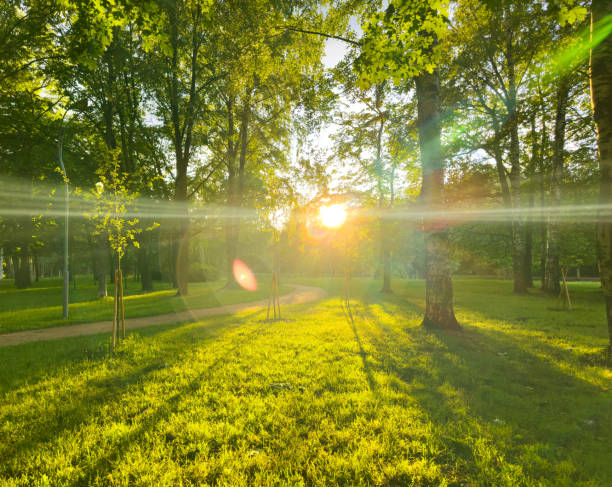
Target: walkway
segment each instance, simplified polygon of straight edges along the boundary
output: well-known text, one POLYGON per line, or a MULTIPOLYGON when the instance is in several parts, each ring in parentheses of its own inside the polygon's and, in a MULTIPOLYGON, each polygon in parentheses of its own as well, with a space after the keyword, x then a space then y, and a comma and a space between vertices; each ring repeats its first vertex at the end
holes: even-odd
MULTIPOLYGON (((173 323, 189 322, 212 316, 231 314, 266 309, 269 301, 265 299, 252 302, 198 309, 152 316, 127 319, 125 321, 127 330, 153 326, 158 326, 173 323)), ((16 332, 5 334, 0 334, 0 347, 16 345, 29 342, 45 341, 80 336, 108 333, 112 332, 112 321, 97 322, 16 332)), ((327 292, 320 288, 300 285, 290 285, 294 290, 280 298, 280 302, 285 305, 306 303, 318 300, 326 296, 327 292)))

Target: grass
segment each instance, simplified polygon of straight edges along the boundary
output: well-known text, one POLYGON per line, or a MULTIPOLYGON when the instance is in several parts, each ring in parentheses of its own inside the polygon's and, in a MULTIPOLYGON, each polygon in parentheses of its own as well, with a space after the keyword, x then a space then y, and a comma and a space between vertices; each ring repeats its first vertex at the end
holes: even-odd
MULTIPOLYGON (((396 293, 388 298, 378 293, 379 282, 355 281, 352 323, 340 308, 338 296, 284 310, 291 321, 264 323, 262 312, 218 317, 199 323, 144 329, 132 335, 115 357, 108 356, 105 336, 84 337, 0 348, 0 485, 309 485, 379 485, 604 486, 612 484, 610 449, 612 442, 612 372, 602 366, 600 358, 607 341, 600 292, 596 284, 572 284, 576 311, 554 311, 556 300, 537 295, 513 297, 508 281, 457 281, 457 314, 465 329, 459 334, 428 332, 419 326, 424 295, 421 282, 394 282, 396 293)), ((341 281, 313 281, 333 291, 342 288, 341 281)))
MULTIPOLYGON (((44 279, 25 290, 17 290, 11 280, 0 280, 0 333, 21 330, 51 327, 77 323, 83 323, 108 320, 112 320, 114 287, 111 283, 108 287, 108 298, 97 299, 97 286, 92 282, 91 277, 78 279, 78 287, 70 290, 69 320, 62 319, 62 279, 44 279)), ((265 298, 269 295, 270 280, 269 276, 259 276, 258 290, 253 292, 231 288, 225 288, 225 281, 219 281, 200 283, 190 283, 188 297, 176 297, 176 290, 172 289, 165 283, 155 283, 157 291, 148 293, 139 292, 140 284, 132 279, 126 280, 125 299, 125 318, 141 317, 199 308, 204 308, 257 300, 265 298)), ((289 292, 291 288, 281 287, 281 293, 289 292)))

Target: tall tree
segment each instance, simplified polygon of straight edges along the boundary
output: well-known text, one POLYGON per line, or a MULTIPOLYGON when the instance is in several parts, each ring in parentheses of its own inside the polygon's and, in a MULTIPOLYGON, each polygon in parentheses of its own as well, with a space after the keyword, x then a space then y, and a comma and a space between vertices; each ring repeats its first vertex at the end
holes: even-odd
POLYGON ((390 76, 398 83, 404 84, 411 78, 415 77, 421 161, 423 172, 423 181, 421 193, 424 215, 425 251, 426 308, 423 322, 425 326, 450 329, 461 329, 454 315, 452 282, 450 272, 448 241, 445 222, 433 216, 442 211, 445 205, 444 190, 444 161, 441 144, 441 120, 439 72, 436 66, 441 52, 440 39, 447 35, 447 13, 441 10, 440 2, 422 0, 411 2, 398 0, 390 2, 385 11, 374 13, 363 27, 364 35, 361 54, 356 63, 364 83, 381 81, 390 76))
POLYGON ((590 66, 591 94, 594 116, 597 132, 601 180, 600 193, 600 203, 602 207, 597 228, 597 239, 601 280, 604 291, 609 338, 608 359, 612 356, 612 222, 609 209, 612 204, 612 0, 593 0, 591 8, 591 45, 590 66))
POLYGON ((196 150, 206 144, 206 134, 202 122, 207 109, 206 98, 214 80, 222 75, 214 70, 222 67, 210 65, 205 55, 209 40, 210 15, 211 3, 204 0, 172 0, 160 3, 159 9, 152 11, 145 29, 148 33, 144 42, 150 54, 149 59, 153 68, 150 74, 150 88, 157 103, 157 113, 163 121, 163 128, 173 150, 174 162, 174 190, 173 197, 176 207, 172 249, 173 281, 179 295, 186 295, 188 291, 188 278, 190 231, 189 206, 189 172, 196 150))

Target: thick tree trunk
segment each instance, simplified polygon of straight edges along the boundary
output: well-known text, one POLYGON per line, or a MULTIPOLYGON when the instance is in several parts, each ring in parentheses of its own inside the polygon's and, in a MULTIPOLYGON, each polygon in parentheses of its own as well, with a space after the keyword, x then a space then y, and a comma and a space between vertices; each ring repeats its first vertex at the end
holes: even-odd
POLYGON ((175 199, 179 215, 177 226, 177 240, 175 243, 176 254, 175 259, 176 265, 175 269, 176 275, 175 279, 177 284, 177 294, 185 297, 188 293, 188 278, 189 256, 190 236, 187 194, 187 163, 178 162, 177 165, 177 173, 175 191, 175 199))
POLYGON ((198 66, 198 58, 200 45, 198 25, 194 18, 195 23, 192 32, 190 56, 189 95, 183 111, 180 104, 184 100, 179 88, 179 74, 181 63, 179 53, 180 37, 178 28, 179 22, 176 0, 170 7, 170 30, 169 35, 172 52, 169 81, 170 115, 172 127, 172 134, 175 157, 176 170, 174 198, 178 214, 174 244, 174 254, 175 270, 174 281, 177 288, 177 295, 184 296, 188 294, 188 276, 190 241, 190 226, 188 200, 188 180, 187 173, 191 155, 193 130, 195 122, 195 115, 199 101, 197 83, 200 73, 198 66))
MULTIPOLYGON (((592 47, 590 61, 591 89, 591 96, 597 132, 597 136, 601 178, 600 187, 600 204, 602 205, 597 226, 597 239, 600 276, 606 303, 609 337, 608 360, 612 351, 612 221, 608 207, 612 204, 612 35, 608 34, 601 42, 592 47)), ((609 27, 601 24, 607 19, 608 24, 612 13, 612 0, 592 0, 591 41, 596 40, 599 29, 609 27)))
MULTIPOLYGON (((559 208, 561 203, 561 189, 564 166, 564 148, 567 104, 569 92, 569 82, 566 76, 562 76, 557 86, 556 112, 553 147, 553 157, 550 181, 550 206, 554 209, 559 208)), ((543 289, 548 293, 557 296, 561 291, 560 283, 561 276, 559 264, 559 224, 557 215, 549 214, 547 228, 547 244, 546 267, 544 277, 543 289)))
POLYGON ((28 247, 24 246, 17 256, 17 265, 15 269, 15 284, 18 289, 25 289, 31 287, 30 258, 30 253, 28 247))
MULTIPOLYGON (((423 206, 426 212, 436 212, 444 207, 444 164, 441 146, 439 81, 437 70, 432 73, 422 73, 416 80, 416 89, 418 109, 419 141, 423 173, 422 196, 423 206)), ((426 215, 424 223, 425 251, 426 308, 423 326, 456 330, 460 328, 453 311, 453 292, 450 271, 448 239, 444 221, 426 215)))

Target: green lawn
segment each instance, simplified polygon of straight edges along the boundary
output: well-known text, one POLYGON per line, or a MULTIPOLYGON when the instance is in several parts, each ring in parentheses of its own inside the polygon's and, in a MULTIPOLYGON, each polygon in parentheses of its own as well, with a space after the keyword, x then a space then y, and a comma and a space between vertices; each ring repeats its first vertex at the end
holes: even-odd
MULTIPOLYGON (((112 320, 114 285, 109 285, 108 290, 109 298, 97 299, 97 288, 90 277, 78 279, 77 289, 70 289, 69 320, 62 320, 62 279, 44 279, 25 290, 17 290, 11 280, 0 280, 0 333, 12 331, 108 320, 112 320)), ((125 296, 125 314, 127 318, 146 316, 251 301, 266 298, 269 294, 270 276, 258 276, 258 290, 253 292, 240 289, 225 288, 225 281, 201 283, 190 283, 188 297, 178 297, 175 290, 170 289, 167 283, 155 283, 156 291, 149 293, 140 293, 140 284, 131 279, 126 280, 125 296)), ((287 287, 281 287, 282 294, 291 290, 287 287)))
MULTIPOLYGON (((456 282, 458 318, 464 326, 463 334, 428 332, 419 326, 423 297, 422 282, 395 283, 396 294, 387 298, 378 293, 379 282, 354 282, 353 323, 342 311, 338 297, 284 309, 290 321, 266 323, 261 312, 213 318, 200 323, 143 329, 132 335, 114 358, 107 355, 108 336, 83 337, 0 349, 0 485, 288 485, 373 485, 612 486, 612 372, 601 365, 602 351, 607 341, 600 292, 596 284, 573 284, 574 311, 557 311, 557 301, 535 294, 528 297, 512 297, 510 282, 465 280, 456 282)), ((342 287, 341 281, 310 280, 334 291, 342 287)))

